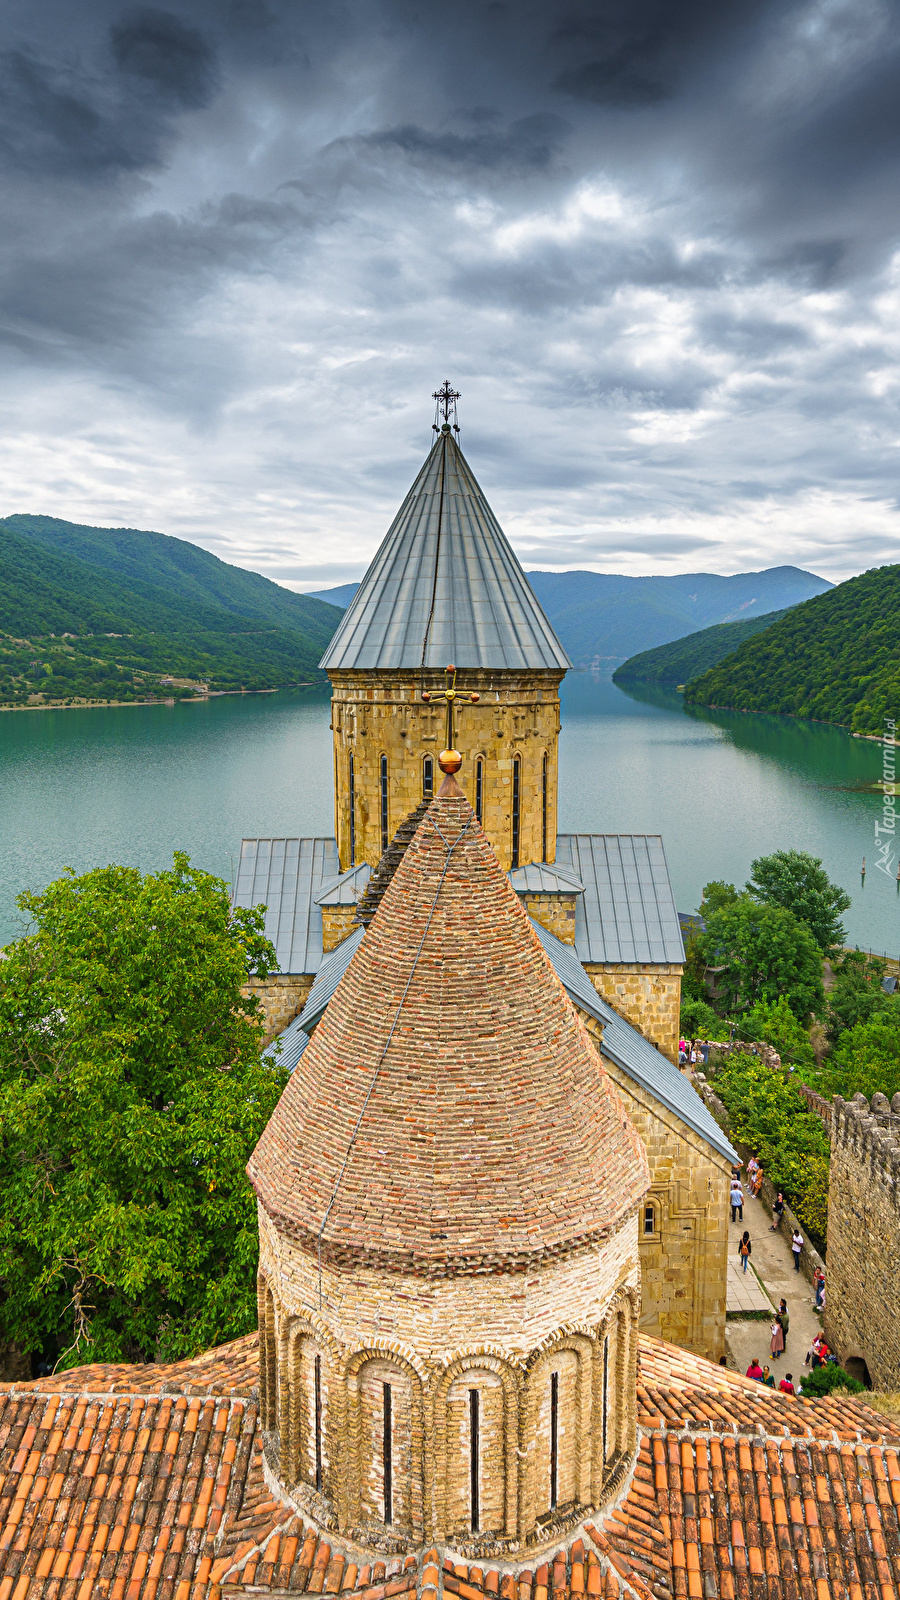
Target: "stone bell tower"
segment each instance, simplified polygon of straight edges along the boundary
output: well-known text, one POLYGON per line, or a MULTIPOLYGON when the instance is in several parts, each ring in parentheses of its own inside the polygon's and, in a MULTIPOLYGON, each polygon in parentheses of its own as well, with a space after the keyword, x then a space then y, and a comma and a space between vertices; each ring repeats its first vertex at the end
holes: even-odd
POLYGON ((248 1166, 259 1203, 261 1394, 266 1470, 273 1492, 322 1527, 373 1551, 414 1551, 440 1542, 469 1555, 524 1560, 556 1543, 621 1492, 632 1468, 636 1445, 636 1349, 640 1288, 637 1215, 650 1181, 643 1147, 492 848, 457 782, 450 775, 424 815, 248 1166))
POLYGON ((462 780, 466 795, 505 869, 556 858, 559 684, 570 663, 458 445, 454 392, 447 383, 437 394, 436 441, 370 566, 321 663, 331 680, 335 791, 335 832, 342 871, 364 861, 376 866, 400 822, 437 787, 437 758, 446 741, 446 689, 468 702, 453 731, 465 761, 462 780))

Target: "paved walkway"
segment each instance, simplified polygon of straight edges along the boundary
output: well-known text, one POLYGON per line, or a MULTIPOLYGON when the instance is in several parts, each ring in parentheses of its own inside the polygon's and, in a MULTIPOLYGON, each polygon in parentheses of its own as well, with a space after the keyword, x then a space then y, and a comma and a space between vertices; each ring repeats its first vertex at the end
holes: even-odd
POLYGON ((743 1222, 729 1224, 729 1261, 727 1303, 728 1313, 744 1312, 743 1318, 730 1315, 727 1325, 728 1365, 744 1372, 755 1355, 764 1365, 768 1360, 780 1377, 786 1371, 792 1372, 795 1382, 803 1378, 805 1356, 815 1335, 822 1327, 822 1318, 813 1310, 813 1290, 803 1274, 794 1272, 789 1236, 781 1230, 775 1234, 770 1231, 771 1217, 767 1208, 747 1194, 745 1198, 743 1222), (751 1315, 778 1305, 784 1296, 791 1318, 784 1356, 773 1362, 770 1355, 770 1322, 751 1315), (751 1263, 755 1287, 737 1283, 743 1276, 737 1254, 739 1242, 744 1228, 750 1232, 752 1247, 751 1263))

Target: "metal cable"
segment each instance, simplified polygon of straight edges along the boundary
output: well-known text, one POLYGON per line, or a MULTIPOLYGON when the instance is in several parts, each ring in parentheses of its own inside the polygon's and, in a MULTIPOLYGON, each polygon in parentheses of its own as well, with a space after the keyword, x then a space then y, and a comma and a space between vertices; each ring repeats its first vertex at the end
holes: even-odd
POLYGON ((393 1039, 403 1007, 406 1001, 426 938, 430 928, 439 895, 444 882, 453 852, 471 825, 470 821, 466 822, 455 840, 449 845, 434 820, 430 817, 425 819, 429 821, 446 849, 446 855, 442 870, 428 913, 425 925, 403 993, 401 997, 385 1044, 376 1064, 370 1084, 347 1147, 346 1153, 318 1234, 318 1269, 319 1311, 322 1312, 322 1241, 324 1232, 349 1163, 351 1154, 383 1064, 393 1039))

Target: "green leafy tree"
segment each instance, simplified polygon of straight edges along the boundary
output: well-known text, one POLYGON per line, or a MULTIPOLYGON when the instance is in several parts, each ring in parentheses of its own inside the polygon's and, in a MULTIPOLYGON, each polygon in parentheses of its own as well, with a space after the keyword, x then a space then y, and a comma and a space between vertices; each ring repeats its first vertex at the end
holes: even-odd
POLYGON ((819 1248, 825 1248, 830 1147, 829 1138, 786 1070, 771 1069, 760 1057, 750 1052, 735 1051, 727 1056, 711 1059, 715 1089, 727 1108, 732 1134, 759 1156, 763 1169, 775 1188, 781 1190, 819 1248))
POLYGON ((0 967, 0 1320, 4 1337, 31 1351, 42 1349, 68 1367, 89 1360, 174 1359, 252 1330, 257 1239, 255 1202, 244 1166, 279 1097, 286 1075, 261 1058, 262 1019, 257 1000, 240 992, 249 974, 266 975, 276 964, 259 909, 230 911, 227 886, 175 854, 173 869, 145 876, 135 869, 111 865, 77 877, 70 871, 40 894, 23 893, 17 902, 32 920, 27 934, 6 948, 0 967))
POLYGON ((688 997, 682 1001, 680 1016, 680 1029, 682 1037, 690 1039, 721 1039, 727 1037, 728 1031, 726 1026, 723 1036, 723 1023, 711 1006, 705 1001, 688 997))
POLYGON ((828 996, 829 1037, 836 1042, 845 1031, 870 1020, 888 1004, 888 998, 881 987, 887 964, 881 959, 857 950, 848 952, 833 966, 834 982, 828 996))
POLYGON ((754 860, 751 864, 751 877, 745 889, 759 903, 784 907, 808 927, 819 948, 824 952, 843 943, 846 936, 840 917, 842 912, 849 908, 851 900, 844 890, 830 881, 822 866, 821 859, 802 851, 787 850, 754 860))
POLYGON ((705 885, 702 892, 701 904, 699 908, 700 915, 706 918, 714 912, 735 903, 739 898, 739 893, 735 886, 720 880, 713 880, 705 885))
POLYGON ((802 1396, 807 1399, 823 1398, 833 1393, 842 1391, 852 1394, 865 1392, 865 1385, 853 1377, 842 1366, 832 1363, 825 1363, 802 1377, 802 1396))
POLYGON ((759 905, 745 895, 711 913, 700 945, 726 1010, 748 1010, 760 1001, 773 1002, 783 995, 794 1016, 801 1022, 824 1009, 821 953, 808 928, 789 911, 777 905, 759 905))
POLYGON ((820 1092, 829 1097, 837 1093, 848 1101, 858 1092, 870 1099, 876 1093, 884 1093, 889 1099, 900 1090, 900 997, 884 997, 885 1003, 869 1020, 847 1029, 841 1034, 837 1044, 818 1072, 810 1080, 820 1092))
POLYGON ((789 1062, 807 1068, 815 1068, 816 1056, 807 1032, 792 1012, 785 996, 781 994, 775 1001, 759 1000, 743 1018, 739 1028, 740 1038, 752 1041, 762 1041, 771 1045, 777 1050, 783 1062, 789 1062))

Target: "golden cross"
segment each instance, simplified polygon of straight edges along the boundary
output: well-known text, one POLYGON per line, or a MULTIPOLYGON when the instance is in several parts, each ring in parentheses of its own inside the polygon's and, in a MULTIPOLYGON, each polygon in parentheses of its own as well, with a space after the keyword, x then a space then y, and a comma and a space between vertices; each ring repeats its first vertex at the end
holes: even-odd
POLYGON ((421 699, 426 702, 445 700, 447 708, 447 749, 451 752, 454 748, 454 737, 453 714, 454 705, 457 700, 473 703, 480 701, 480 694, 474 692, 464 693, 455 688, 456 667, 451 663, 446 669, 448 684, 444 690, 435 693, 422 689, 421 699))

